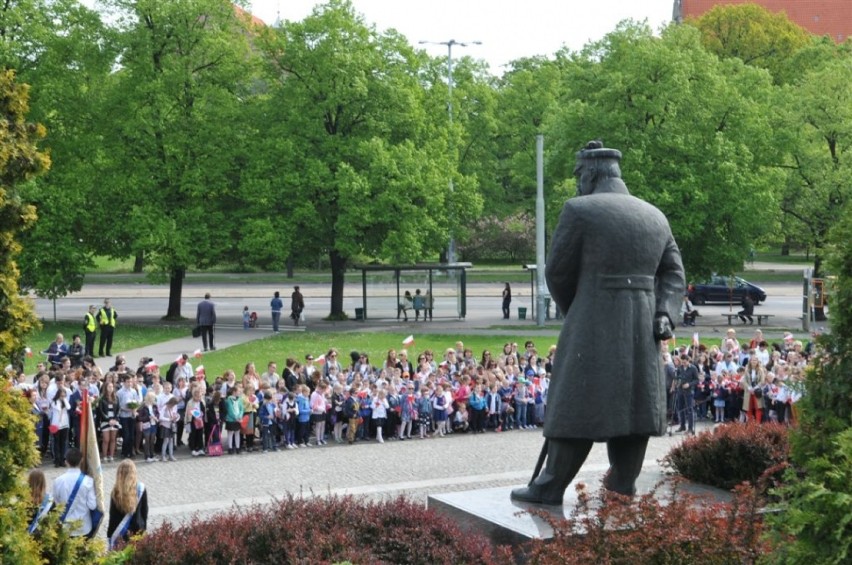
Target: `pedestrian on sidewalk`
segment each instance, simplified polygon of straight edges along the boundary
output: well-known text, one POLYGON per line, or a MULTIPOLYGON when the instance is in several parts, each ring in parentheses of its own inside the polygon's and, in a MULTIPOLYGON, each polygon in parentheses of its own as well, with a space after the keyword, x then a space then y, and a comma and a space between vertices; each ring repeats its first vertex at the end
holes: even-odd
MULTIPOLYGON (((274 334, 279 332, 279 324, 282 310, 284 305, 283 301, 280 297, 279 291, 275 291, 274 296, 270 303, 273 329, 274 334)), ((295 288, 298 290, 298 287, 295 288)))
POLYGON ((199 302, 197 309, 196 323, 200 330, 204 351, 208 351, 208 345, 210 350, 215 350, 214 339, 214 328, 216 321, 216 317, 215 304, 212 302, 210 293, 206 293, 203 301, 199 302))
POLYGON ((298 326, 305 306, 304 303, 304 298, 300 291, 300 286, 295 286, 292 294, 291 295, 291 319, 293 319, 296 326, 298 326))
POLYGON ((510 306, 512 298, 510 283, 506 282, 504 288, 502 292, 502 305, 503 319, 509 319, 510 315, 510 306))

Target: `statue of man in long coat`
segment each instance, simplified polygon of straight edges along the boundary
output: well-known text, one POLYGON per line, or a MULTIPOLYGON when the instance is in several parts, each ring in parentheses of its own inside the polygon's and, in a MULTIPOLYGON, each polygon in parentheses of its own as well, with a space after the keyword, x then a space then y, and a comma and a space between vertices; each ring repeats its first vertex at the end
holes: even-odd
POLYGON ((546 279, 552 296, 565 316, 554 361, 544 426, 545 446, 530 485, 510 493, 515 500, 561 506, 565 490, 582 466, 594 442, 607 442, 610 468, 603 482, 606 489, 633 496, 650 436, 664 434, 666 411, 665 379, 659 341, 670 338, 685 288, 684 271, 680 253, 665 215, 654 206, 630 195, 622 179, 619 164, 621 153, 594 140, 576 155, 577 197, 566 201, 553 237, 546 265, 546 279))

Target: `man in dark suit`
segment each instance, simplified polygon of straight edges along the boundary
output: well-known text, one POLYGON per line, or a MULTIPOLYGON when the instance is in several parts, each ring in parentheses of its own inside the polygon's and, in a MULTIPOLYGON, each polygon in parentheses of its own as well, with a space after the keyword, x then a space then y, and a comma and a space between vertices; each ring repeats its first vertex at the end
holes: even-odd
POLYGON ((534 478, 526 488, 513 490, 511 497, 520 501, 561 505, 565 490, 576 475, 595 441, 607 443, 610 468, 603 482, 608 490, 628 495, 635 494, 635 482, 640 472, 649 437, 665 432, 666 393, 660 341, 670 337, 686 285, 681 257, 666 218, 657 208, 630 195, 620 176, 620 151, 603 148, 601 142, 590 142, 577 156, 578 197, 567 201, 552 240, 545 273, 551 295, 565 316, 555 356, 544 429, 546 441, 534 478))
POLYGON ((216 317, 215 306, 211 299, 210 293, 206 293, 203 301, 199 302, 197 309, 197 313, 196 322, 201 334, 204 351, 208 351, 208 345, 210 350, 215 350, 214 341, 214 328, 216 321, 216 317))

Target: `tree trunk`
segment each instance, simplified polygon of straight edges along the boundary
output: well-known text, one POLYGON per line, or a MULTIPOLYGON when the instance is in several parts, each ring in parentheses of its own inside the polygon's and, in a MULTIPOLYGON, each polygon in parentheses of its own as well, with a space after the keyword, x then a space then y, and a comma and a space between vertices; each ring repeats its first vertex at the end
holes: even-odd
POLYGON ((343 301, 345 277, 345 271, 347 259, 341 256, 338 251, 332 249, 329 254, 332 276, 331 305, 330 318, 335 319, 343 319, 344 315, 343 306, 343 301))
POLYGON ((181 268, 177 268, 172 270, 170 274, 170 289, 168 307, 167 313, 164 319, 171 320, 177 320, 181 319, 181 310, 182 288, 183 282, 185 275, 185 269, 181 268))
MULTIPOLYGON (((822 276, 821 270, 822 258, 819 251, 815 251, 814 257, 814 261, 813 278, 821 278, 822 276)), ((825 313, 824 307, 815 306, 814 311, 814 320, 819 322, 828 320, 825 313)))
POLYGON ((286 261, 286 278, 291 279, 294 277, 294 260, 292 256, 289 256, 286 261))
POLYGON ((781 256, 789 256, 790 254, 790 244, 786 241, 782 244, 780 252, 781 256))
POLYGON ((144 251, 140 251, 136 254, 133 269, 133 273, 142 273, 144 266, 144 251))

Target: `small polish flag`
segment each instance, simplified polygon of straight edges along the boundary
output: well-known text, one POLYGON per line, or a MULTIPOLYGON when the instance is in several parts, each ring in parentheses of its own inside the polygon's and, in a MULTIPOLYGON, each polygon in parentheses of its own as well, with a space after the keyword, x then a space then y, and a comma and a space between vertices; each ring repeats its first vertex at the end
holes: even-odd
POLYGON ((200 359, 202 357, 202 353, 201 349, 196 349, 193 353, 194 358, 200 359))
POLYGON ((699 336, 698 332, 695 332, 693 335, 693 345, 698 346, 699 344, 699 336))
POLYGON ((204 364, 200 365, 195 369, 195 373, 198 374, 203 374, 205 370, 203 365, 204 364))
POLYGON ((177 365, 184 365, 185 363, 185 359, 184 361, 183 355, 179 355, 176 359, 175 362, 179 364, 177 365))
POLYGON ((153 360, 151 361, 145 365, 145 369, 150 371, 156 369, 158 366, 153 360))
POLYGON ((326 358, 324 354, 316 358, 316 362, 321 365, 325 364, 326 360, 326 358))
POLYGON ((33 353, 31 348, 30 347, 26 347, 25 349, 25 353, 28 359, 33 357, 33 353))
POLYGON ((415 341, 413 335, 409 335, 409 336, 405 338, 402 342, 403 346, 409 347, 413 346, 415 341))

